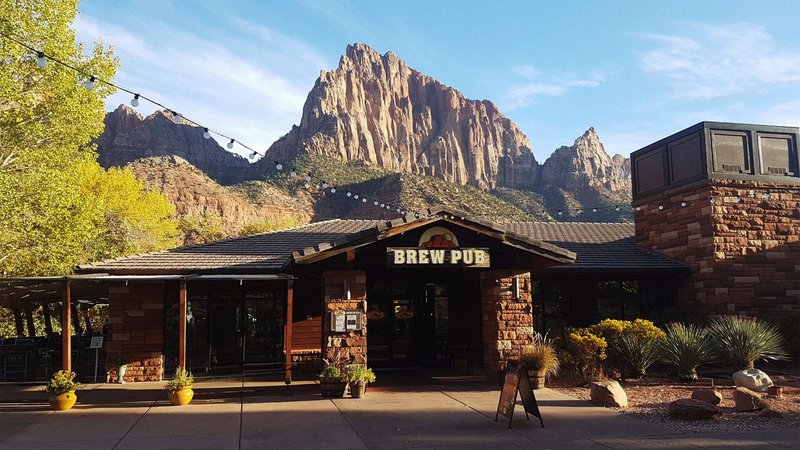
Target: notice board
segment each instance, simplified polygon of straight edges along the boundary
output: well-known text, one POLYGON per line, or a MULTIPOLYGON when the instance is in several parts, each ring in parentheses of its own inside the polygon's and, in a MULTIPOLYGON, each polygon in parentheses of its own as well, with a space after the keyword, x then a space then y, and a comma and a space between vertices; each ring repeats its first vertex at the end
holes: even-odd
POLYGON ((538 417, 543 428, 544 427, 542 417, 530 381, 526 368, 522 365, 517 367, 509 365, 505 375, 495 419, 496 422, 501 414, 509 419, 508 427, 510 430, 513 420, 513 416, 518 392, 522 401, 526 417, 529 421, 529 414, 538 417))

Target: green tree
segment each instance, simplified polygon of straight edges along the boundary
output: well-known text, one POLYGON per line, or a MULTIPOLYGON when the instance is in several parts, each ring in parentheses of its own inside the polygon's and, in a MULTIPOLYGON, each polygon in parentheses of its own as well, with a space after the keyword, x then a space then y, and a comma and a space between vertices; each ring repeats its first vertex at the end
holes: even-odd
POLYGON ((79 168, 82 191, 86 202, 94 209, 91 215, 96 222, 92 224, 94 238, 87 242, 85 259, 89 261, 110 258, 128 254, 154 251, 177 246, 179 233, 174 217, 175 209, 159 191, 146 191, 130 169, 110 169, 106 171, 93 160, 87 159, 79 168))
POLYGON ((179 224, 179 228, 183 235, 184 245, 194 245, 208 243, 220 239, 224 236, 223 226, 221 218, 218 214, 208 214, 204 215, 195 213, 191 213, 180 217, 179 224))
POLYGON ((295 216, 281 215, 248 223, 243 226, 239 234, 243 236, 256 234, 299 226, 302 222, 295 216))
MULTIPOLYGON (((103 100, 114 91, 111 87, 98 82, 92 91, 82 87, 83 77, 72 70, 51 62, 44 68, 39 68, 31 51, 4 37, 0 37, 0 272, 9 275, 51 275, 67 273, 87 256, 86 244, 95 234, 94 226, 98 221, 98 210, 86 201, 79 179, 81 165, 95 153, 88 143, 102 132, 104 113, 103 100)), ((101 79, 113 79, 118 63, 111 51, 98 43, 89 51, 75 41, 75 33, 70 27, 77 13, 77 2, 73 0, 0 0, 0 31, 101 79)))

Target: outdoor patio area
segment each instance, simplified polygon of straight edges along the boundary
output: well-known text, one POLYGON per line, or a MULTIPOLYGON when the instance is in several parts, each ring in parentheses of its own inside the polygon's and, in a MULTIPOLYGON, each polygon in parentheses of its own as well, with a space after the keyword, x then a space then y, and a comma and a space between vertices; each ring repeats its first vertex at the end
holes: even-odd
POLYGON ((260 377, 233 377, 198 380, 194 384, 195 397, 190 405, 183 407, 170 406, 161 382, 125 384, 92 384, 78 393, 80 399, 72 411, 52 412, 39 385, 0 384, 0 449, 74 448, 87 449, 121 449, 202 448, 225 449, 250 448, 606 448, 797 448, 800 443, 800 432, 796 430, 765 430, 735 433, 680 433, 572 398, 549 389, 535 391, 545 427, 534 417, 527 421, 521 405, 517 406, 512 429, 508 431, 506 418, 494 421, 500 388, 471 378, 410 377, 398 374, 381 376, 364 398, 323 399, 314 382, 299 382, 292 385, 288 396, 285 384, 260 377))

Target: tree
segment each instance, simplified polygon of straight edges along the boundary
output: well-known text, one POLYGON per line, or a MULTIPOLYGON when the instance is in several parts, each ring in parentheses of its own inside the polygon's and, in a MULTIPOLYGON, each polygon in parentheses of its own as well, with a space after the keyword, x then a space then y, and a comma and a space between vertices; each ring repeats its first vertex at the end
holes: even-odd
MULTIPOLYGON (((85 245, 94 233, 98 210, 86 202, 78 179, 81 165, 95 154, 89 144, 103 129, 104 108, 103 101, 114 89, 99 82, 93 90, 84 89, 82 77, 72 70, 51 62, 44 68, 39 68, 31 51, 4 37, 0 37, 0 272, 9 275, 54 275, 67 273, 86 256, 85 245)), ((75 32, 69 27, 77 13, 77 2, 73 0, 0 0, 0 31, 101 79, 113 79, 118 63, 111 52, 98 42, 87 56, 83 45, 75 43, 75 32)))
POLYGON ((184 245, 194 245, 208 243, 220 239, 224 237, 223 226, 221 218, 218 214, 208 214, 204 215, 195 213, 191 213, 180 217, 179 224, 179 228, 183 234, 184 245))
POLYGON ((294 227, 299 225, 302 223, 296 216, 280 215, 248 223, 243 226, 239 234, 245 236, 294 227))
POLYGON ((179 233, 174 217, 175 209, 159 191, 146 191, 130 169, 119 169, 113 168, 106 171, 92 159, 87 159, 79 167, 79 177, 85 201, 94 209, 90 215, 96 221, 92 224, 93 238, 87 242, 85 260, 89 261, 105 259, 135 253, 154 251, 177 246, 179 233))

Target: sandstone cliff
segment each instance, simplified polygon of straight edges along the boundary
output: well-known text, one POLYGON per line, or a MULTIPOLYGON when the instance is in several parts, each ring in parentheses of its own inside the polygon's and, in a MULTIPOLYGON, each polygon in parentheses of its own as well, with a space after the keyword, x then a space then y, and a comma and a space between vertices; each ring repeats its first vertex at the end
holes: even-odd
POLYGON ((393 53, 380 54, 364 44, 349 45, 336 70, 322 72, 307 98, 299 125, 271 146, 268 152, 269 160, 288 160, 302 152, 332 156, 345 161, 362 160, 396 172, 424 174, 460 184, 468 184, 483 188, 506 187, 531 188, 537 183, 538 165, 531 151, 530 141, 514 123, 504 116, 492 102, 467 99, 459 92, 411 68, 393 53))
POLYGON ((208 177, 205 173, 181 158, 173 156, 139 159, 128 166, 142 183, 149 189, 158 189, 174 205, 179 216, 196 216, 221 219, 223 236, 237 235, 244 225, 278 217, 291 217, 301 224, 310 220, 312 206, 308 197, 291 196, 263 182, 253 182, 235 186, 223 186, 208 177))
POLYGON ((203 130, 187 123, 175 124, 164 112, 159 111, 145 118, 133 109, 124 104, 105 116, 105 130, 96 142, 98 147, 99 162, 103 167, 122 166, 139 159, 154 156, 176 156, 190 163, 218 182, 226 184, 241 181, 247 174, 250 168, 248 160, 223 149, 212 139, 203 139, 203 130))
POLYGON ((541 182, 544 186, 555 186, 572 193, 577 197, 590 202, 593 196, 602 195, 627 201, 631 199, 630 185, 631 181, 630 160, 617 154, 612 159, 607 153, 594 128, 589 128, 581 137, 577 138, 571 147, 563 146, 556 150, 545 162, 542 167, 541 182))

